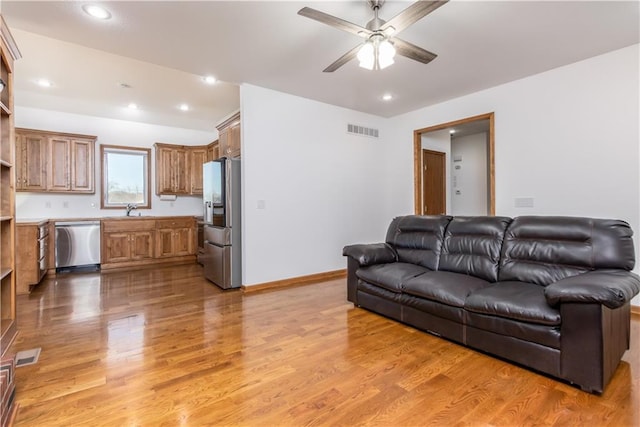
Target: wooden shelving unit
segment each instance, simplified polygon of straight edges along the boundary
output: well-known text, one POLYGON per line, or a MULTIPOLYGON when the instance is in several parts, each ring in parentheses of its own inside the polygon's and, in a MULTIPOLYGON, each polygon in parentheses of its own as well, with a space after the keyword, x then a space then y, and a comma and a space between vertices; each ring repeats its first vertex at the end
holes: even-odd
POLYGON ((15 385, 14 376, 15 362, 14 357, 8 350, 17 334, 16 303, 15 235, 16 228, 15 221, 15 157, 13 103, 13 62, 21 57, 15 42, 3 18, 0 15, 0 77, 4 83, 4 88, 0 93, 0 363, 3 373, 0 379, 0 425, 4 427, 12 424, 17 408, 15 401, 15 385))
POLYGON ((13 341, 17 333, 16 310, 15 232, 15 157, 13 103, 13 62, 21 57, 14 40, 3 18, 0 15, 0 77, 6 86, 0 93, 0 356, 4 355, 13 341))

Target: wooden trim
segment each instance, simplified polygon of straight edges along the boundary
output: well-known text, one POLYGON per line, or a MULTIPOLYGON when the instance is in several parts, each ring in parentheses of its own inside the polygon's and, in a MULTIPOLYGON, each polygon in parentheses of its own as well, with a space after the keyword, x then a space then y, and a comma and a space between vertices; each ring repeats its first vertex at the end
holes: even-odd
POLYGON ((118 271, 129 270, 137 270, 149 267, 162 267, 175 265, 190 264, 196 264, 196 255, 187 255, 183 256, 162 258, 151 258, 143 260, 139 260, 124 262, 120 262, 101 264, 100 270, 103 272, 118 270, 118 271))
POLYGON ((638 305, 631 305, 631 312, 632 314, 640 316, 640 306, 638 305))
POLYGON ((14 61, 23 57, 12 35, 8 26, 5 21, 3 16, 0 16, 1 23, 0 24, 0 35, 4 43, 7 47, 14 61))
POLYGON ((492 112, 461 119, 415 130, 414 131, 414 209, 415 214, 421 214, 422 210, 422 181, 421 164, 422 134, 445 129, 467 123, 482 120, 489 120, 489 176, 490 180, 489 187, 489 193, 490 204, 489 211, 491 215, 495 215, 495 134, 494 130, 495 122, 494 118, 495 114, 492 112))
POLYGON ((421 139, 421 133, 418 131, 414 131, 414 202, 414 212, 417 216, 422 213, 422 177, 421 164, 422 160, 421 155, 422 146, 421 139))
POLYGON ((152 150, 149 148, 122 146, 102 144, 100 146, 100 162, 101 166, 100 171, 100 209, 123 209, 127 205, 115 206, 109 206, 105 204, 106 195, 105 180, 105 170, 107 169, 105 153, 105 149, 113 149, 131 152, 146 153, 147 157, 146 162, 146 195, 147 203, 143 204, 137 205, 136 209, 151 209, 152 205, 152 200, 151 187, 152 183, 151 179, 152 155, 152 150))
MULTIPOLYGON (((69 133, 52 131, 24 128, 15 128, 15 132, 26 133, 35 133, 49 136, 60 137, 76 138, 81 139, 88 139, 93 140, 94 143, 97 139, 97 136, 93 135, 89 135, 69 133)), ((121 148, 126 148, 125 146, 121 148)))
POLYGON ((338 279, 346 277, 347 272, 345 268, 340 270, 330 271, 280 280, 253 285, 242 285, 241 287, 243 292, 250 293, 259 291, 298 286, 311 284, 331 280, 338 279))
POLYGON ((495 216, 496 214, 495 186, 495 140, 494 113, 490 113, 489 117, 489 178, 490 182, 489 183, 490 215, 495 216))
POLYGON ((219 131, 223 130, 226 128, 236 124, 240 121, 240 112, 239 110, 230 114, 228 117, 224 118, 221 122, 216 125, 216 129, 219 131))

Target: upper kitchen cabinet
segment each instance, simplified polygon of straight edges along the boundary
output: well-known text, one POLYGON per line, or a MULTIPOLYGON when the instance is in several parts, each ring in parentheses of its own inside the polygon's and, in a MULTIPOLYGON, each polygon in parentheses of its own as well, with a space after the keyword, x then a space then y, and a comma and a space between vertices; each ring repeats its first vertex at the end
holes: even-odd
POLYGON ((154 144, 156 152, 156 194, 161 195, 201 195, 203 191, 202 165, 208 160, 208 146, 187 146, 159 143, 154 144))
POLYGON ((220 141, 216 140, 206 146, 207 150, 206 155, 206 162, 210 161, 215 160, 219 158, 219 142, 220 141))
POLYGON ((161 195, 166 194, 170 195, 189 194, 190 190, 188 152, 186 147, 168 144, 156 143, 154 146, 156 150, 156 194, 161 195))
POLYGON ((216 126, 219 133, 219 156, 231 158, 241 156, 241 150, 240 117, 240 113, 238 112, 216 126))
POLYGON ((207 160, 207 146, 200 146, 198 147, 190 147, 190 194, 195 195, 199 195, 203 194, 203 165, 207 160))
POLYGON ((97 137, 93 136, 63 133, 26 129, 16 129, 17 169, 16 174, 18 191, 40 192, 85 193, 95 193, 95 172, 94 167, 95 145, 97 137))
POLYGON ((16 132, 16 187, 17 191, 29 191, 33 192, 46 191, 47 186, 46 169, 47 143, 47 138, 42 134, 22 133, 16 132))

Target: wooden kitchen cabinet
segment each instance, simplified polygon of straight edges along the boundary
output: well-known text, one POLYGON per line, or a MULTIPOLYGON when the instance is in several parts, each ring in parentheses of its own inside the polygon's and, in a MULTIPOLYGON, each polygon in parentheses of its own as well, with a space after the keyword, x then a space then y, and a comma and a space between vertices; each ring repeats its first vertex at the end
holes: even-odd
POLYGON ((157 264, 195 262, 195 254, 194 237, 196 224, 194 217, 169 217, 155 218, 143 217, 141 218, 121 218, 105 219, 101 220, 102 237, 101 269, 106 270, 124 267, 136 267, 157 264))
POLYGON ((43 192, 82 193, 95 193, 95 174, 94 161, 96 136, 70 134, 27 129, 16 129, 16 136, 18 155, 17 169, 18 191, 43 192))
POLYGON ((167 194, 171 195, 186 194, 190 194, 190 181, 188 155, 187 147, 168 144, 155 143, 154 146, 156 150, 156 193, 159 195, 167 194))
POLYGON ((102 220, 101 253, 101 262, 102 266, 117 263, 128 263, 152 260, 154 257, 155 227, 156 229, 155 220, 147 219, 114 219, 114 220, 102 220))
POLYGON ((95 141, 83 139, 71 139, 71 191, 75 193, 95 193, 95 187, 94 180, 95 178, 94 167, 95 141))
POLYGON ((203 195, 203 165, 207 160, 207 146, 199 146, 197 147, 190 147, 189 153, 190 161, 190 194, 195 195, 203 195))
POLYGON ((152 231, 142 231, 140 232, 122 232, 104 233, 104 237, 106 241, 106 252, 103 261, 105 264, 120 262, 138 261, 153 258, 154 235, 152 231))
POLYGON ((47 138, 41 134, 26 133, 22 134, 16 133, 16 191, 31 191, 33 192, 46 191, 46 162, 47 138))
POLYGON ((202 195, 203 189, 202 166, 207 159, 207 146, 185 146, 160 143, 156 143, 154 146, 156 150, 156 194, 161 195, 202 195))
POLYGON ((241 156, 241 145, 240 122, 240 113, 238 112, 225 120, 216 127, 219 133, 219 157, 225 157, 232 158, 241 156))
POLYGON ((28 294, 35 285, 39 284, 42 279, 46 274, 49 267, 49 221, 43 221, 39 223, 18 223, 16 227, 16 249, 17 253, 16 260, 16 285, 18 294, 28 294))
POLYGON ((215 160, 219 158, 219 141, 217 140, 207 145, 207 150, 206 161, 210 161, 215 160))
POLYGON ((191 255, 195 255, 194 239, 195 223, 195 219, 190 218, 188 219, 166 219, 157 221, 157 229, 156 256, 160 258, 163 257, 169 257, 191 255))
POLYGON ((65 192, 71 189, 70 171, 71 167, 70 159, 71 155, 70 148, 70 141, 65 138, 50 137, 48 143, 49 152, 47 170, 47 190, 52 191, 61 191, 65 192))

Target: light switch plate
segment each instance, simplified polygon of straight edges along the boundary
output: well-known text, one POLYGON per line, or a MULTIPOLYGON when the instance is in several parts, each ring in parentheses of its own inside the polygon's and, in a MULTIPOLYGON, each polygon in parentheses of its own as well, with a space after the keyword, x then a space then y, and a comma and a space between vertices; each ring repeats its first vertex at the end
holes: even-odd
POLYGON ((515 207, 526 208, 530 208, 534 207, 534 198, 528 197, 524 197, 520 198, 515 198, 514 201, 514 205, 515 207))

